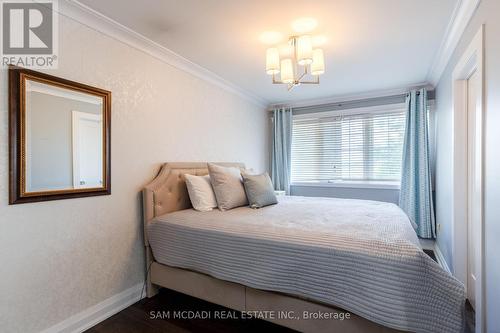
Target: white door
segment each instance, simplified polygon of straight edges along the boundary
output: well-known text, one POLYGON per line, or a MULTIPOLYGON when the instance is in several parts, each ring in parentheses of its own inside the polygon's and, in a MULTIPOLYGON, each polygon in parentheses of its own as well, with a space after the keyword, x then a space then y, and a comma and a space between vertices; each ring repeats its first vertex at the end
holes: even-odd
POLYGON ((102 119, 100 115, 91 114, 77 111, 73 111, 73 180, 74 188, 89 188, 102 187, 103 172, 102 159, 102 119))
POLYGON ((481 123, 477 120, 478 114, 478 100, 479 75, 477 71, 470 76, 467 82, 467 99, 468 103, 467 118, 467 128, 468 136, 467 140, 468 162, 468 201, 467 228, 468 232, 467 257, 467 298, 475 310, 476 292, 475 288, 477 279, 477 261, 480 257, 479 244, 481 216, 481 191, 481 179, 477 176, 481 174, 478 169, 480 166, 480 141, 476 134, 480 132, 477 127, 481 123))

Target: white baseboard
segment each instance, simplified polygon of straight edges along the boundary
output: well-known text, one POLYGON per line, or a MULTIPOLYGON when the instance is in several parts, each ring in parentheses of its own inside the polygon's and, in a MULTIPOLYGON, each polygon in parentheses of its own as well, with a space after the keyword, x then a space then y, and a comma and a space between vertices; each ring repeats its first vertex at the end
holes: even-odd
POLYGON ((447 271, 451 274, 451 271, 440 249, 437 243, 437 241, 434 245, 434 252, 436 256, 436 258, 441 267, 447 271))
POLYGON ((41 333, 80 333, 92 327, 115 314, 135 303, 141 299, 141 294, 143 287, 143 283, 140 283, 93 306, 53 326, 42 331, 41 333))
POLYGON ((425 239, 419 238, 419 241, 422 248, 428 250, 434 250, 435 244, 435 240, 431 239, 425 239))

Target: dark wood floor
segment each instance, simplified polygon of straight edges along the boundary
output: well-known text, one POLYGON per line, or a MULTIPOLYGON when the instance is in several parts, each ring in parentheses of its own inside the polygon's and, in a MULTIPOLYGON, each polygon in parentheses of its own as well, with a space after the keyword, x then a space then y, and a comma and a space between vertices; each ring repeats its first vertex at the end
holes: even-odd
MULTIPOLYGON (((230 332, 278 332, 289 333, 294 331, 262 320, 252 319, 242 319, 238 312, 173 291, 162 288, 159 294, 150 299, 146 298, 136 303, 88 330, 87 333, 136 333, 191 332, 223 333, 230 332), (210 319, 191 318, 178 318, 179 315, 190 316, 196 314, 210 317, 210 319), (219 319, 224 315, 226 319, 219 319)), ((474 332, 474 313, 469 304, 467 310, 467 332, 474 332)), ((435 256, 432 250, 426 252, 435 260, 435 256)))
POLYGON ((278 332, 289 333, 294 331, 285 328, 265 321, 254 319, 213 319, 216 315, 220 316, 233 314, 234 318, 240 314, 226 308, 166 289, 162 289, 160 293, 151 299, 143 299, 85 332, 90 333, 146 333, 177 332, 205 332, 209 333, 236 332, 278 332), (206 315, 208 313, 212 319, 185 319, 173 318, 174 313, 187 315, 195 313, 206 315))
POLYGON ((434 252, 433 250, 424 249, 423 251, 436 262, 438 262, 434 252))
POLYGON ((466 302, 465 311, 466 309, 466 333, 471 333, 475 332, 475 312, 470 303, 468 299, 466 302))

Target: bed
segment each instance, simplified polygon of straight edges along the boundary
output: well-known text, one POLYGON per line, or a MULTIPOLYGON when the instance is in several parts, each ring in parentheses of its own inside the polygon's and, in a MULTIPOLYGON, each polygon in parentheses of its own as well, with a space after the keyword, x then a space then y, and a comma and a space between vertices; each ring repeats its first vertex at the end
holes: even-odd
MULTIPOLYGON (((206 163, 165 163, 157 176, 143 191, 146 253, 149 271, 147 285, 148 296, 154 295, 159 286, 175 290, 240 311, 291 311, 301 317, 315 313, 340 314, 347 311, 352 314, 349 320, 340 320, 336 317, 301 320, 274 316, 266 319, 297 330, 307 332, 330 332, 336 329, 342 332, 395 332, 399 330, 422 332, 459 332, 463 330, 464 287, 422 251, 413 228, 405 214, 395 205, 382 202, 324 198, 280 197, 278 204, 257 210, 242 207, 226 211, 197 212, 192 210, 182 174, 204 175, 208 173, 206 163)), ((244 167, 240 164, 224 163, 244 167)))

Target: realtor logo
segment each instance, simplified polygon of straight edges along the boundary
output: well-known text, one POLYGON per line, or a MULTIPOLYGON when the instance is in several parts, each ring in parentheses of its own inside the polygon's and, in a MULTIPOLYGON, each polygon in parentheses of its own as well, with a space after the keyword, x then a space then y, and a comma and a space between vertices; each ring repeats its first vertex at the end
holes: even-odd
POLYGON ((26 0, 22 1, 10 0, 2 0, 1 7, 2 27, 2 66, 10 64, 22 67, 39 68, 56 68, 57 64, 57 56, 55 51, 57 50, 57 1, 52 0, 38 1, 34 1, 26 0))

